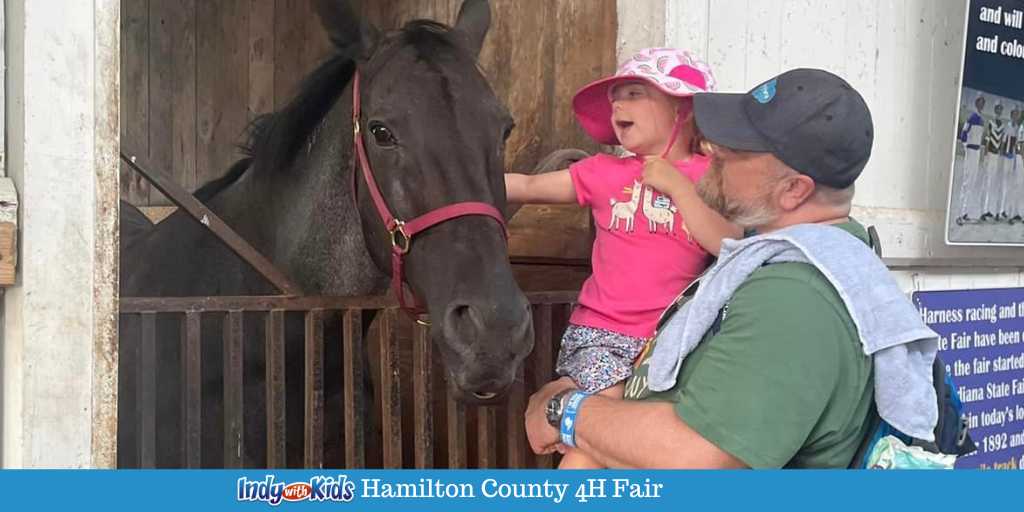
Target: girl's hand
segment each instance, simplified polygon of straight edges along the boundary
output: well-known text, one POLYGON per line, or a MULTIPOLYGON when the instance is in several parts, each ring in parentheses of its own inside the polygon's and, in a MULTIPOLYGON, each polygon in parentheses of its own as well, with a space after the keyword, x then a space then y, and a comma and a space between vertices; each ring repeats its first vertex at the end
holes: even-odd
POLYGON ((651 157, 645 161, 644 166, 643 178, 643 183, 656 189, 660 192, 667 195, 672 196, 685 187, 693 187, 693 183, 686 177, 679 172, 679 170, 668 161, 663 158, 657 157, 651 157))

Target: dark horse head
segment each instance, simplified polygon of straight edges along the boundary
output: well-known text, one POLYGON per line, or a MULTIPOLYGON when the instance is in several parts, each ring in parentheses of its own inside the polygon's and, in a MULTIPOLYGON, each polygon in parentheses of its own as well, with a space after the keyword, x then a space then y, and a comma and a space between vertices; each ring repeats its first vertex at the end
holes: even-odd
MULTIPOLYGON (((202 187, 196 195, 309 295, 356 296, 385 293, 391 268, 391 239, 376 211, 353 160, 352 81, 357 69, 361 80, 362 130, 369 160, 384 199, 397 218, 410 219, 444 205, 466 201, 481 202, 506 211, 503 176, 503 144, 512 122, 477 67, 476 57, 489 24, 489 7, 484 0, 466 0, 454 28, 427 21, 413 21, 399 31, 382 35, 355 16, 354 10, 340 0, 319 0, 318 10, 337 51, 309 76, 288 106, 255 122, 249 142, 251 157, 239 161, 222 177, 202 187)), ((432 335, 461 400, 494 399, 510 386, 522 361, 532 349, 533 332, 528 303, 513 279, 501 226, 492 218, 470 215, 445 222, 415 236, 405 259, 407 284, 429 311, 432 335)), ((182 210, 153 226, 133 207, 122 208, 121 296, 166 297, 274 294, 275 288, 182 210)), ((202 465, 221 466, 224 443, 222 317, 204 314, 202 324, 202 465)), ((157 453, 159 466, 181 465, 182 355, 179 342, 156 343, 157 453)), ((246 465, 265 465, 265 367, 264 322, 249 318, 244 327, 246 465)), ((137 465, 136 413, 140 404, 134 360, 139 357, 140 319, 122 316, 120 327, 119 435, 119 465, 137 465)), ((302 375, 303 325, 287 321, 286 374, 302 375)), ((325 327, 325 374, 340 373, 340 327, 325 327)), ((162 316, 156 320, 157 340, 181 340, 181 319, 162 316)), ((302 436, 288 436, 289 465, 302 464, 302 436)), ((302 403, 302 380, 286 379, 288 404, 302 403)), ((340 401, 341 379, 331 378, 324 385, 327 404, 340 401)), ((289 414, 287 432, 302 432, 302 415, 289 414)), ((340 419, 325 422, 329 428, 339 428, 340 419)), ((327 408, 326 415, 339 414, 338 408, 327 408)))
MULTIPOLYGON (((503 176, 504 141, 512 127, 512 119, 477 66, 477 56, 491 20, 487 1, 466 0, 453 28, 429 21, 413 21, 397 32, 382 34, 356 16, 346 1, 319 0, 316 8, 338 52, 308 78, 293 103, 263 122, 253 140, 254 171, 247 180, 265 204, 285 217, 262 245, 308 293, 347 294, 367 292, 351 284, 373 281, 372 292, 382 292, 381 279, 367 278, 391 273, 391 239, 353 160, 352 77, 358 71, 361 82, 361 125, 370 165, 384 199, 395 217, 408 220, 445 205, 468 201, 488 203, 504 212, 506 204, 503 176), (351 192, 352 173, 356 173, 354 199, 351 192)), ((457 389, 480 400, 503 392, 510 386, 521 362, 531 350, 533 336, 528 303, 513 279, 501 226, 490 217, 470 216, 447 221, 414 237, 405 260, 405 278, 412 292, 423 301, 431 319, 431 333, 457 389)))

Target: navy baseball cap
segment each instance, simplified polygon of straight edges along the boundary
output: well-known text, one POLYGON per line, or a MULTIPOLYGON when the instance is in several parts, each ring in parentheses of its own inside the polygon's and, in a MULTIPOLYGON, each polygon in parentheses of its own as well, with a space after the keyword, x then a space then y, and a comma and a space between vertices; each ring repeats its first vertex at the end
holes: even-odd
POLYGON ((747 93, 701 93, 694 96, 694 115, 697 126, 707 141, 735 150, 771 153, 788 166, 821 184, 840 189, 846 188, 854 183, 869 159, 873 142, 873 125, 870 112, 862 96, 840 77, 821 69, 794 69, 762 83, 747 93))

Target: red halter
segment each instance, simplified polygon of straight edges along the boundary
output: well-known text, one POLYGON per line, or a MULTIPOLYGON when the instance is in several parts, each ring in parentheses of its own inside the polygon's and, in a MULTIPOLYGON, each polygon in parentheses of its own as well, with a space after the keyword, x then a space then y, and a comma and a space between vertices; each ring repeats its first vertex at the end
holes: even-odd
MULTIPOLYGON (((404 289, 403 258, 409 251, 412 238, 418 234, 440 223, 464 216, 477 215, 491 217, 501 225, 503 237, 508 238, 507 227, 502 214, 492 205, 480 202, 462 202, 441 207, 407 221, 403 221, 394 217, 390 211, 373 176, 360 129, 360 77, 357 70, 353 79, 353 112, 354 144, 361 171, 379 215, 390 235, 392 252, 392 272, 391 287, 403 309, 416 315, 425 313, 413 295, 411 304, 407 301, 404 289)), ((353 173, 353 198, 355 187, 355 173, 353 173)))

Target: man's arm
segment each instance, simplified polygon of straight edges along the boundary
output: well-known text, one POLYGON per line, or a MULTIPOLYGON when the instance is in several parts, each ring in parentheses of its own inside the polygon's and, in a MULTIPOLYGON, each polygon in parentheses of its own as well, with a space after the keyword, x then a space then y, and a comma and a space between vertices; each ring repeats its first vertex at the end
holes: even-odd
POLYGON ((600 396, 592 396, 584 401, 577 414, 576 441, 579 448, 608 467, 617 468, 735 469, 748 467, 740 461, 707 440, 684 423, 676 414, 672 404, 665 402, 641 402, 616 400, 600 396))
MULTIPOLYGON (((592 396, 584 400, 577 414, 575 436, 578 448, 608 467, 627 468, 746 468, 742 462, 708 441, 688 426, 676 415, 672 404, 665 402, 638 402, 618 400, 601 396, 592 396)), ((545 421, 544 408, 550 398, 561 390, 574 387, 571 380, 563 378, 548 384, 532 396, 526 414, 526 427, 531 446, 536 453, 550 453, 559 442, 558 432, 545 421)))

